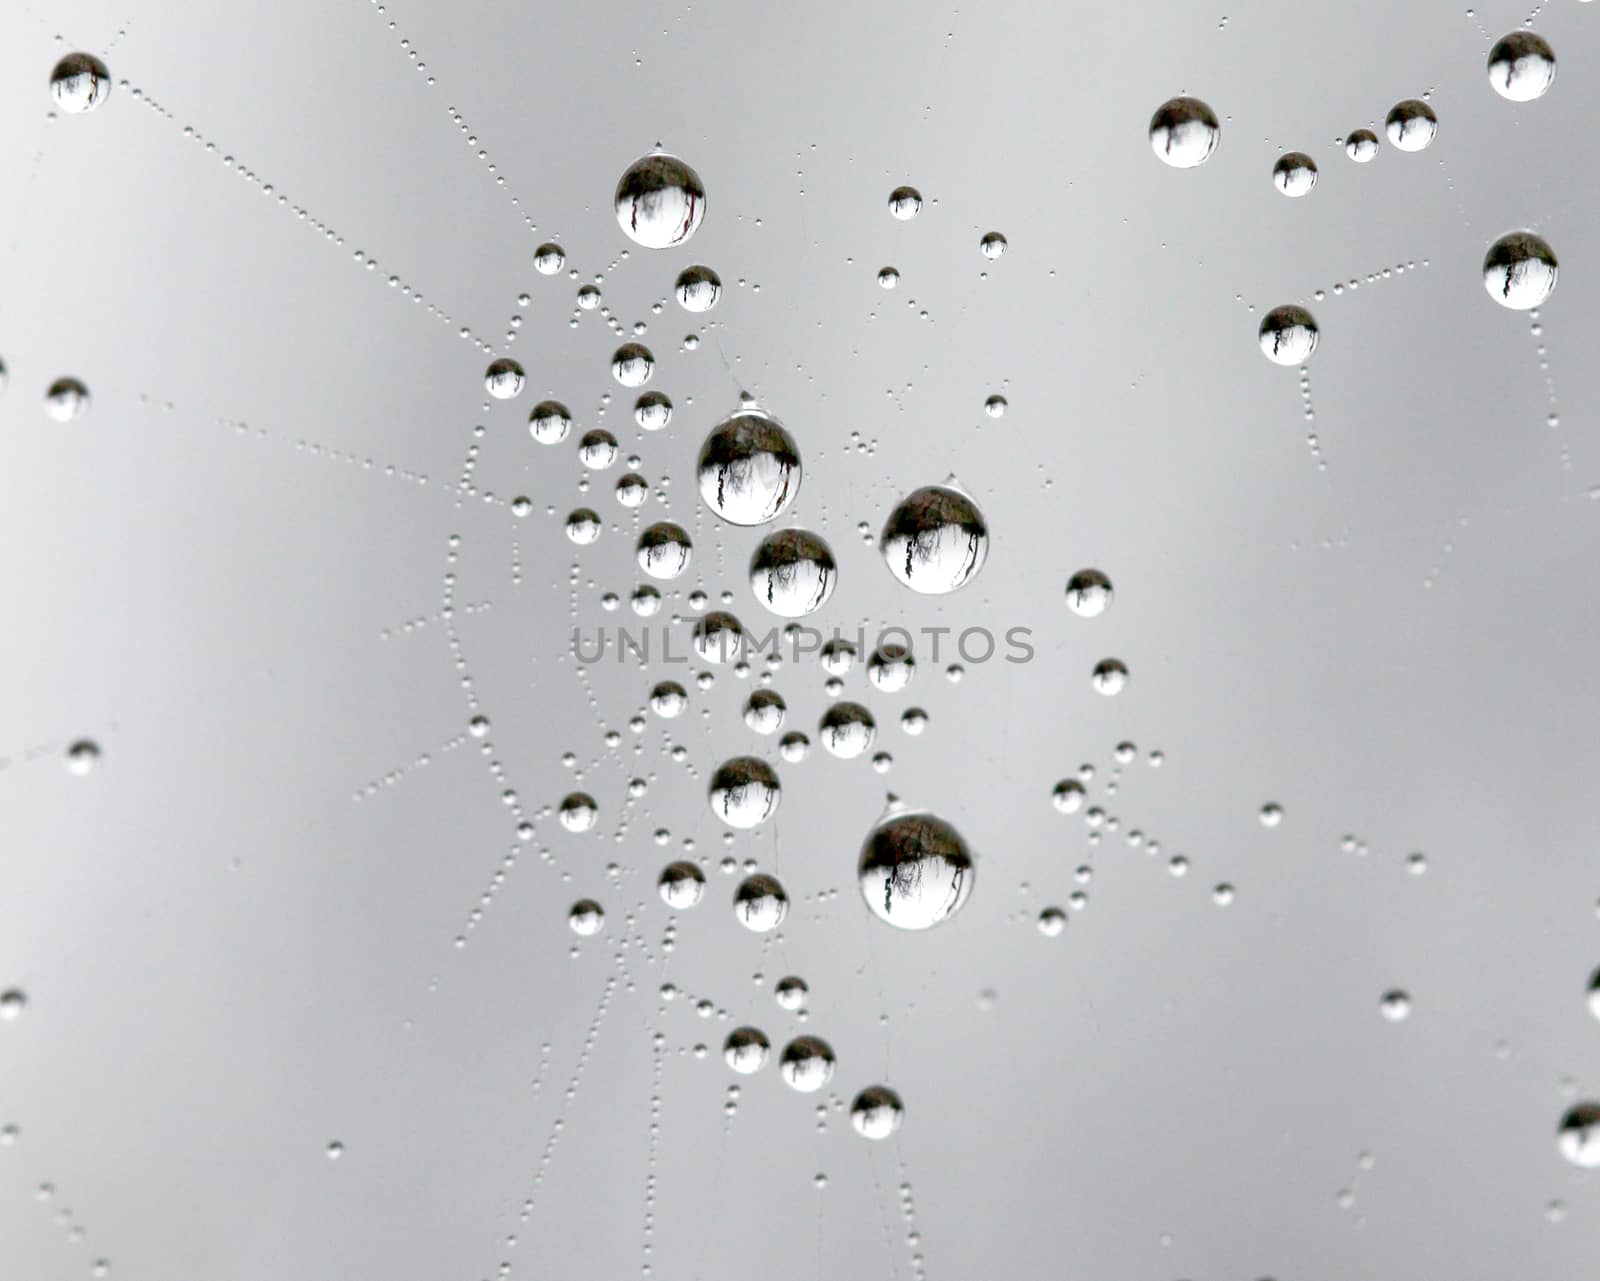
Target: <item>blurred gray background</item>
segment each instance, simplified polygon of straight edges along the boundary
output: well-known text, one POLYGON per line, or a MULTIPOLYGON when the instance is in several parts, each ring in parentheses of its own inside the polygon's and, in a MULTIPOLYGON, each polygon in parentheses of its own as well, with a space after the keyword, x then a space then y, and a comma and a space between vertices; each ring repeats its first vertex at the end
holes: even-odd
MULTIPOLYGON (((1549 96, 1520 106, 1490 91, 1485 53, 1527 8, 1430 3, 652 5, 13 0, 1 40, 0 501, 8 623, 0 634, 0 986, 27 993, 21 1018, 0 1023, 0 1271, 23 1278, 314 1277, 1084 1277, 1208 1281, 1373 1276, 1587 1278, 1600 1248, 1599 1182, 1556 1151, 1560 1114, 1600 1090, 1600 1029, 1583 999, 1600 951, 1598 452, 1594 444, 1597 177, 1583 139, 1600 109, 1600 14, 1569 0, 1536 11, 1561 67, 1549 96), (628 622, 636 528, 670 517, 697 538, 660 623, 698 586, 765 632, 743 568, 761 532, 721 526, 694 491, 695 451, 744 387, 791 427, 806 468, 791 520, 830 539, 841 582, 818 624, 1033 628, 1034 662, 971 664, 958 685, 927 661, 903 695, 845 682, 876 714, 890 773, 823 754, 785 765, 778 818, 725 844, 703 792, 720 759, 774 749, 739 720, 754 679, 571 661, 570 629, 628 622), (855 857, 889 790, 956 823, 979 858, 975 893, 953 922, 913 936, 870 917, 854 886, 855 857), (952 597, 915 597, 867 544, 899 494, 956 474, 991 526, 988 566, 952 597), (622 169, 659 140, 704 177, 709 213, 687 247, 650 253, 623 238, 609 204, 622 169), (1541 334, 1485 297, 1478 270, 1489 242, 1518 225, 1548 237, 1562 266, 1541 334), (740 1023, 827 1038, 839 1067, 823 1096, 727 1071, 720 1043, 740 1023), (1224 121, 1218 153, 1192 172, 1158 164, 1144 136, 1151 112, 1180 91, 1206 98, 1224 121), (1430 150, 1351 164, 1338 140, 1426 91, 1441 123, 1430 150), (609 355, 640 320, 676 414, 661 434, 636 429, 609 355), (1299 378, 1256 349, 1261 313, 1295 300, 1320 317, 1307 423, 1299 378), (52 120, 48 71, 70 49, 100 53, 118 85, 97 111, 52 120), (727 854, 780 875, 792 902, 780 936, 736 924, 727 854), (612 498, 620 464, 580 492, 577 434, 608 427, 653 487, 637 515, 612 498), (655 874, 672 857, 704 859, 709 888, 666 952, 655 874), (849 1098, 879 1081, 906 1100, 900 1134, 872 1145, 850 1131, 849 1098), (1054 811, 1050 788, 1087 762, 1112 831, 1054 811), (1092 622, 1066 609, 1065 579, 1090 564, 1112 576, 1116 603, 1092 622), (725 292, 708 317, 681 311, 670 286, 690 262, 714 266, 725 292), (1298 202, 1272 189, 1271 164, 1286 149, 1310 152, 1322 179, 1298 202), (49 420, 43 390, 61 374, 84 379, 94 402, 76 423, 49 420), (483 344, 526 365, 520 399, 486 402, 483 344), (691 685, 684 717, 628 728, 663 675, 691 685), (574 411, 565 445, 534 445, 526 413, 548 395, 574 411), (597 830, 574 836, 544 811, 577 786, 599 801, 597 830), (607 927, 572 953, 568 906, 599 899, 607 927), (606 518, 597 544, 574 549, 561 524, 581 504, 606 518), (1112 654, 1132 672, 1119 698, 1094 693, 1089 670, 1112 654), (803 1026, 771 996, 786 973, 811 984, 803 1026), (578 279, 533 271, 541 240, 559 240, 578 279), (922 190, 921 216, 897 223, 885 203, 901 182, 922 190), (81 737, 104 752, 85 778, 62 765, 81 737), (599 276, 606 314, 574 311, 577 285, 599 276), (1033 921, 1085 891, 1058 939, 1033 921), (1412 994, 1408 1021, 1379 1016, 1388 989, 1412 994), (898 728, 907 705, 928 710, 920 739, 898 728)), ((776 670, 790 725, 814 734, 824 676, 813 660, 776 670)))

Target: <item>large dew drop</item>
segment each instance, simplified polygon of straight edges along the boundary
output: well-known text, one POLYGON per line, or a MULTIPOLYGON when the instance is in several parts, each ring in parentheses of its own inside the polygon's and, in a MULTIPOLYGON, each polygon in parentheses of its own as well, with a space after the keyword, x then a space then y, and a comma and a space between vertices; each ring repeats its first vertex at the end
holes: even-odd
POLYGON ((574 792, 565 797, 559 806, 559 816, 562 826, 570 832, 581 833, 589 831, 595 826, 598 816, 597 805, 593 798, 586 793, 574 792))
POLYGON ((79 379, 64 376, 54 381, 47 390, 45 400, 46 413, 54 421, 63 423, 75 420, 85 412, 90 402, 90 391, 79 379))
POLYGON ((1586 1101, 1573 1106, 1563 1117, 1558 1130, 1557 1143, 1560 1154, 1573 1164, 1586 1169, 1600 1168, 1600 1102, 1586 1101))
POLYGON ((1164 163, 1177 168, 1191 168, 1203 163, 1215 150, 1220 139, 1220 129, 1217 118, 1211 108, 1201 100, 1189 97, 1176 97, 1163 104, 1154 114, 1149 124, 1149 141, 1155 153, 1164 163))
POLYGON ((1273 183, 1281 193, 1291 198, 1299 198, 1309 193, 1317 183, 1318 169, 1312 158, 1302 152, 1289 152, 1280 157, 1273 168, 1273 183))
POLYGON ((752 829, 763 823, 775 813, 779 805, 781 789, 778 777, 769 765, 760 758, 745 756, 732 758, 717 769, 710 782, 708 795, 711 808, 720 820, 735 828, 752 829))
POLYGON ((1345 145, 1346 154, 1357 163, 1365 164, 1376 158, 1379 150, 1379 142, 1377 136, 1372 130, 1363 128, 1354 131, 1348 135, 1345 145))
POLYGON ((685 530, 673 522, 661 521, 650 526, 642 532, 637 543, 636 558, 639 567, 647 574, 659 580, 671 580, 682 574, 689 566, 692 556, 692 543, 685 530))
POLYGON ((1502 236, 1490 246, 1483 263, 1484 288, 1495 301, 1510 309, 1525 310, 1541 306, 1552 294, 1557 282, 1558 266, 1556 258, 1547 242, 1530 231, 1516 231, 1502 236))
POLYGON ((529 415, 529 433, 536 442, 543 444, 556 444, 566 439, 572 426, 572 420, 569 410, 560 402, 545 400, 536 405, 529 415))
POLYGON ((759 1071, 766 1063, 769 1057, 770 1043, 764 1033, 755 1028, 746 1026, 732 1030, 726 1039, 724 1046, 724 1059, 728 1066, 737 1073, 748 1075, 759 1071))
POLYGON ((875 738, 875 722, 869 711, 858 703, 847 701, 834 704, 825 711, 819 722, 818 735, 824 747, 831 755, 843 759, 852 759, 860 756, 870 748, 875 738))
POLYGON ((878 824, 867 837, 859 857, 858 880, 865 902, 877 917, 899 928, 918 931, 939 924, 955 914, 970 896, 974 875, 973 859, 965 842, 952 825, 928 812, 900 812, 878 824))
POLYGON ((762 540, 752 557, 749 574, 752 589, 757 599, 770 611, 782 617, 797 618, 813 613, 827 602, 837 582, 837 567, 832 551, 824 540, 809 531, 795 529, 779 531, 762 540))
POLYGON ((658 891, 663 902, 674 911, 688 910, 698 905, 703 896, 705 886, 704 875, 695 864, 685 861, 676 861, 667 865, 662 871, 658 880, 658 891))
POLYGON ((653 354, 643 344, 628 342, 618 348, 613 355, 611 367, 613 376, 620 385, 630 388, 640 387, 651 378, 654 368, 653 354))
POLYGON ((723 519, 737 525, 752 526, 771 521, 785 509, 798 492, 801 480, 801 459, 794 439, 778 420, 756 408, 746 407, 719 423, 708 434, 700 451, 697 473, 701 497, 723 519))
POLYGON ((99 58, 85 52, 75 52, 65 56, 55 65, 50 78, 50 92, 56 104, 62 111, 73 114, 85 113, 97 107, 111 94, 112 82, 108 68, 99 58))
POLYGON ((965 493, 943 486, 926 486, 911 493, 895 507, 884 527, 879 547, 891 572, 904 584, 923 594, 942 594, 955 591, 978 574, 987 556, 988 536, 985 522, 977 506, 965 493))
POLYGON ((592 936, 599 932, 604 922, 604 910, 595 900, 585 899, 573 904, 569 912, 569 925, 573 932, 582 937, 592 936))
POLYGON ((693 235, 703 219, 706 206, 706 194, 698 174, 682 160, 674 156, 658 152, 641 158, 628 167, 616 187, 614 207, 618 223, 631 240, 645 248, 664 249, 683 244, 693 235))
POLYGON ((1259 343, 1264 354, 1275 363, 1286 366, 1295 366, 1305 363, 1315 351, 1319 340, 1319 330, 1316 320, 1308 310, 1297 305, 1290 304, 1274 308, 1264 316, 1258 331, 1259 343))
POLYGON ((497 358, 487 368, 485 374, 485 388, 490 395, 498 399, 511 399, 521 393, 525 383, 525 375, 522 366, 515 360, 508 358, 497 358))
POLYGON ((1521 30, 1506 35, 1495 43, 1488 57, 1487 69, 1490 82, 1497 93, 1511 101, 1526 102, 1543 96, 1552 85, 1556 72, 1556 60, 1552 48, 1543 38, 1531 31, 1521 30))
POLYGON ((742 925, 755 932, 764 933, 775 929, 784 919, 787 909, 787 897, 780 882, 775 877, 759 873, 747 877, 736 890, 734 900, 735 915, 742 925))
POLYGON ((1416 152, 1426 149, 1433 141, 1438 129, 1437 117, 1429 105, 1420 99, 1409 99, 1398 103, 1391 109, 1386 118, 1385 129, 1391 144, 1402 151, 1416 152))
POLYGON ((677 278, 675 289, 677 300, 684 309, 693 313, 704 313, 713 308, 719 300, 722 288, 719 276, 713 269, 702 265, 694 265, 683 270, 677 278))
POLYGON ((903 1117, 903 1106, 897 1093, 886 1086, 877 1085, 868 1087, 857 1094, 851 1106, 850 1116, 853 1128, 863 1137, 876 1141, 888 1138, 899 1128, 903 1117))
POLYGON ((811 1093, 820 1090, 832 1079, 836 1060, 830 1046, 818 1037, 802 1036, 793 1040, 785 1048, 780 1059, 780 1072, 784 1081, 798 1092, 811 1093))

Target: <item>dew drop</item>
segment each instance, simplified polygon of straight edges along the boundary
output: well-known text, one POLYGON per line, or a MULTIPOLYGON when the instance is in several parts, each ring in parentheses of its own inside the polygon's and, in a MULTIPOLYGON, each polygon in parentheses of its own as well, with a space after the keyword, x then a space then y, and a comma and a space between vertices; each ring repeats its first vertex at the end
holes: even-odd
POLYGON ((712 428, 702 445, 697 466, 698 486, 703 499, 722 519, 740 526, 760 525, 778 517, 799 491, 802 469, 798 447, 787 429, 775 418, 754 407, 744 407, 712 428))
POLYGON ((698 174, 684 161, 672 155, 656 152, 636 160, 622 175, 614 195, 614 209, 619 226, 632 241, 646 248, 667 249, 686 242, 698 228, 705 214, 706 194, 698 174))
POLYGON ((1149 141, 1157 157, 1170 166, 1184 169, 1198 166, 1211 156, 1220 141, 1220 126, 1212 109, 1201 100, 1190 97, 1176 97, 1164 103, 1154 114, 1149 124, 1149 141))
POLYGON ((876 1085, 865 1088, 857 1094, 851 1106, 850 1115, 852 1126, 862 1137, 876 1141, 887 1139, 899 1129, 903 1118, 903 1105, 897 1093, 886 1086, 876 1085))
POLYGON ((53 68, 50 78, 50 92, 57 106, 66 113, 78 114, 90 111, 99 106, 111 93, 112 81, 108 68, 97 56, 84 52, 74 52, 63 57, 53 68))
POLYGON ((952 825, 931 813, 914 811, 896 813, 875 826, 866 838, 858 860, 858 883, 868 907, 880 919, 905 930, 924 930, 951 918, 970 896, 974 875, 973 859, 964 840, 952 825))

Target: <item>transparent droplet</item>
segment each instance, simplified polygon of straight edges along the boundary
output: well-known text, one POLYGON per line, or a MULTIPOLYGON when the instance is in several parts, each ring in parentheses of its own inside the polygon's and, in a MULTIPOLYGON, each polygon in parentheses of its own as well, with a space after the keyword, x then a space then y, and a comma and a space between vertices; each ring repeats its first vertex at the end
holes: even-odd
POLYGON ((879 272, 877 278, 880 287, 886 290, 892 290, 896 288, 899 282, 900 274, 897 269, 892 266, 884 266, 879 272))
POLYGON ((694 651, 702 660, 713 663, 738 662, 743 655, 745 639, 743 627, 735 616, 724 611, 711 611, 697 621, 691 633, 691 641, 694 651))
POLYGON ((65 756, 65 762, 69 773, 81 777, 90 773, 99 762, 101 753, 99 746, 94 741, 85 739, 75 741, 68 746, 65 756))
POLYGON ((1525 102, 1544 96, 1552 84, 1556 73, 1556 60, 1552 48, 1543 38, 1531 31, 1519 30, 1504 36, 1494 44, 1488 56, 1487 69, 1490 82, 1497 93, 1510 101, 1525 102))
POLYGON ((536 442, 547 445, 560 443, 566 439, 572 426, 571 416, 566 406, 557 401, 545 400, 534 406, 529 418, 529 433, 536 442))
POLYGON ((983 517, 973 500, 961 491, 943 486, 925 486, 903 498, 889 516, 880 539, 880 550, 889 569, 904 584, 923 594, 941 594, 955 591, 979 573, 988 553, 988 533, 983 517))
POLYGON ((1273 183, 1281 193, 1291 198, 1299 198, 1309 193, 1317 183, 1318 169, 1312 158, 1302 152, 1289 152, 1280 157, 1273 167, 1273 183))
POLYGON ((820 651, 819 660, 823 670, 831 676, 841 677, 847 674, 853 666, 856 656, 856 649, 852 644, 836 637, 823 645, 820 651))
POLYGON ((591 830, 596 824, 598 817, 598 808, 593 798, 586 793, 574 792, 564 797, 559 807, 559 818, 563 827, 574 833, 582 833, 591 830))
POLYGON ((1065 929, 1067 922, 1066 914, 1061 908, 1052 906, 1044 909, 1040 914, 1037 921, 1037 925, 1039 932, 1047 937, 1055 937, 1061 934, 1065 929))
POLYGON ((1525 310, 1541 306, 1552 294, 1557 282, 1558 266, 1556 258, 1547 242, 1530 231, 1515 231, 1498 238, 1489 249, 1483 263, 1484 288, 1495 301, 1510 309, 1525 310))
POLYGON ((1275 828, 1280 824, 1283 818, 1283 808, 1276 803, 1267 803, 1260 809, 1259 820, 1264 827, 1275 828))
POLYGON ((749 578, 755 597, 770 611, 782 617, 797 618, 811 614, 827 602, 837 582, 837 568, 831 548, 818 536, 805 530, 789 529, 768 535, 758 546, 750 561, 749 578))
POLYGON ((801 1093, 812 1093, 821 1089, 831 1080, 835 1065, 835 1058, 832 1050, 824 1040, 810 1036, 794 1038, 785 1048, 780 1059, 780 1073, 785 1083, 801 1093))
POLYGON ((1111 581, 1104 573, 1088 567, 1073 574, 1066 584, 1066 595, 1069 608, 1080 617, 1095 618, 1104 612, 1112 602, 1114 593, 1111 581))
POLYGON ((623 174, 614 195, 614 210, 619 225, 629 238, 646 248, 665 249, 684 243, 694 234, 703 219, 706 207, 706 194, 698 174, 682 160, 672 155, 656 152, 636 160, 623 174))
POLYGON ((18 989, 8 989, 0 993, 0 1020, 11 1021, 17 1020, 26 1009, 27 998, 24 992, 18 989))
POLYGON ((485 387, 490 395, 498 399, 510 399, 520 394, 525 384, 525 376, 522 366, 516 361, 509 358, 498 358, 490 363, 485 372, 485 387))
POLYGON ((888 1138, 899 1128, 903 1118, 903 1105, 897 1093, 886 1086, 876 1085, 865 1088, 857 1094, 851 1106, 850 1115, 852 1126, 862 1137, 876 1141, 888 1138))
POLYGON ((791 732, 781 739, 778 746, 780 756, 786 763, 797 763, 804 761, 809 753, 810 741, 803 733, 791 732))
POLYGON ((678 301, 685 310, 695 313, 703 313, 712 309, 719 300, 722 288, 720 278, 713 269, 702 265, 694 265, 683 270, 678 276, 675 288, 678 301))
POLYGON ((864 899, 876 917, 907 931, 927 929, 952 917, 970 896, 975 871, 968 846, 953 826, 929 812, 901 811, 880 822, 867 836, 858 860, 858 882, 864 899))
POLYGON ((1092 674, 1092 682, 1094 689, 1102 695, 1113 696, 1121 693, 1128 681, 1128 670, 1120 660, 1109 658, 1103 660, 1094 667, 1092 674))
POLYGON ((1412 1002, 1408 993, 1399 989, 1393 989, 1386 992, 1381 996, 1379 1004, 1380 1013, 1385 1020, 1392 1022, 1401 1022, 1409 1017, 1412 1007, 1412 1002))
POLYGON ((561 246, 552 242, 545 242, 536 249, 533 261, 536 270, 542 274, 549 275, 557 274, 565 264, 565 254, 561 246))
POLYGON ((1008 246, 1007 238, 1003 234, 996 231, 991 231, 983 236, 980 241, 980 251, 986 259, 996 260, 1003 256, 1008 246))
POLYGON ((787 897, 780 883, 772 876, 758 873, 747 877, 737 888, 734 898, 735 917, 747 928, 755 932, 763 933, 771 931, 781 923, 787 912, 787 897))
POLYGON ((591 899, 583 899, 573 904, 569 912, 568 923, 574 933, 583 937, 593 936, 600 931, 604 922, 604 911, 598 903, 591 899))
POLYGON ((615 491, 618 502, 626 508, 635 509, 643 505, 649 496, 649 483, 641 476, 634 472, 621 477, 617 483, 615 491))
POLYGON ((586 467, 592 470, 603 470, 613 465, 619 456, 620 450, 615 437, 604 429, 597 428, 586 432, 580 440, 577 451, 580 462, 586 467))
POLYGON ((761 1069, 769 1059, 770 1043, 766 1035, 756 1028, 745 1026, 733 1030, 725 1040, 723 1053, 725 1061, 731 1070, 744 1075, 753 1074, 761 1069))
POLYGON ((774 990, 775 998, 779 1006, 788 1012, 795 1012, 804 1007, 809 989, 805 981, 797 976, 786 976, 778 981, 774 990))
POLYGON ((1600 1021, 1600 968, 1591 975, 1587 991, 1587 1003, 1589 1011, 1596 1019, 1600 1021))
POLYGON ((1057 784, 1052 792, 1052 803, 1059 812, 1069 814, 1078 812, 1085 802, 1086 794, 1083 786, 1077 779, 1064 779, 1057 784))
POLYGON ((776 733, 782 727, 787 707, 782 697, 772 690, 761 689, 752 692, 744 707, 744 719, 747 726, 754 732, 765 735, 776 733))
POLYGON ((74 52, 63 57, 53 68, 50 79, 50 92, 58 108, 64 112, 74 114, 87 112, 99 106, 111 94, 112 82, 108 68, 97 56, 84 52, 74 52))
POLYGON ((1377 156, 1379 149, 1379 141, 1377 135, 1371 130, 1363 128, 1354 131, 1347 136, 1345 147, 1347 155, 1357 163, 1368 163, 1377 156))
POLYGON ((599 288, 592 284, 585 284, 579 288, 576 294, 576 304, 581 310, 592 311, 599 307, 602 298, 602 294, 599 288))
POLYGON ((90 393, 82 382, 72 376, 56 379, 47 389, 45 403, 47 415, 56 422, 64 423, 80 417, 86 410, 90 402, 90 393))
POLYGON ((923 199, 917 189, 909 186, 901 186, 894 189, 889 196, 888 207, 893 217, 903 221, 915 218, 920 211, 923 199))
POLYGON ((1562 1118, 1558 1129, 1557 1140, 1558 1150, 1565 1159, 1574 1165, 1588 1169, 1600 1168, 1600 1102, 1586 1101, 1573 1106, 1562 1118))
POLYGON ((802 469, 798 448, 792 436, 777 419, 752 406, 741 409, 712 428, 702 445, 697 466, 698 485, 703 500, 723 519, 737 525, 752 526, 771 521, 785 509, 799 491, 802 469))
POLYGON ((652 431, 660 430, 666 426, 670 420, 672 409, 671 400, 663 393, 653 391, 642 394, 635 404, 635 420, 642 429, 652 431))
POLYGON ((686 708, 688 701, 686 692, 681 685, 672 681, 663 681, 654 687, 650 696, 651 710, 664 719, 674 719, 686 708))
POLYGON ((1220 127, 1216 116, 1205 102, 1189 97, 1175 97, 1162 105, 1154 114, 1149 124, 1149 141, 1156 155, 1169 166, 1180 168, 1191 168, 1204 162, 1215 151, 1220 139, 1220 127))
POLYGON ((928 723, 928 716, 925 709, 914 707, 908 709, 902 714, 901 721, 902 731, 912 736, 920 736, 925 730, 928 723))
POLYGON ((577 545, 587 545, 597 541, 602 531, 602 525, 597 513, 590 509, 581 508, 575 510, 568 516, 565 527, 568 538, 577 545))
POLYGON ((1436 136, 1438 124, 1436 114, 1427 103, 1419 99, 1407 99, 1396 104, 1387 115, 1385 123, 1386 134, 1391 144, 1402 151, 1419 152, 1429 146, 1436 136))
POLYGON ((824 748, 832 755, 841 759, 852 759, 861 755, 870 748, 875 737, 875 722, 869 711, 860 704, 846 701, 834 704, 825 711, 819 721, 818 734, 824 748))
POLYGON ((766 762, 756 757, 742 756, 730 759, 716 770, 710 781, 708 796, 712 811, 723 822, 740 830, 758 827, 777 811, 781 796, 779 777, 766 762))
POLYGON ((1262 319, 1258 332, 1259 343, 1264 354, 1275 363, 1285 366, 1295 366, 1305 363, 1315 351, 1319 340, 1319 330, 1316 320, 1308 310, 1297 305, 1290 304, 1273 308, 1262 319))
POLYGON ((895 643, 887 643, 879 646, 869 658, 867 666, 868 679, 875 688, 884 693, 897 693, 910 683, 915 671, 915 659, 908 647, 895 643))
POLYGON ((671 580, 682 574, 689 566, 692 556, 692 543, 682 527, 672 522, 662 521, 650 526, 642 532, 637 543, 636 560, 641 570, 657 580, 671 580))
POLYGON ((622 345, 613 354, 611 368, 614 379, 624 387, 639 388, 651 378, 654 367, 653 354, 642 344, 630 342, 622 345))

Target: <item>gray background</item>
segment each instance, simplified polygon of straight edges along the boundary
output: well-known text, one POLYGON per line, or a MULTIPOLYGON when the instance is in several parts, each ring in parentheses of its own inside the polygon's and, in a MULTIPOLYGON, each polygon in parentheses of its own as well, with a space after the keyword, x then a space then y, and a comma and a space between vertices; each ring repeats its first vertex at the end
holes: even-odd
MULTIPOLYGON (((1600 108, 1600 12, 1561 0, 1537 14, 1562 68, 1546 99, 1517 106, 1490 92, 1483 59, 1525 8, 1431 3, 1072 5, 425 4, 12 1, 0 43, 0 357, 0 509, 8 624, 0 634, 0 984, 28 992, 27 1012, 0 1027, 0 1224, 7 1276, 232 1277, 400 1277, 684 1277, 1565 1278, 1593 1275, 1600 1185, 1556 1153, 1560 1113, 1600 1090, 1600 1033, 1583 1000, 1596 961, 1597 610, 1595 172, 1586 139, 1600 108), (758 533, 720 526, 694 494, 694 451, 745 386, 800 440, 806 479, 790 516, 833 542, 842 582, 819 622, 1034 628, 1034 663, 972 665, 958 686, 926 662, 905 695, 848 688, 875 709, 891 774, 816 753, 783 773, 778 819, 726 848, 702 792, 720 758, 771 747, 738 721, 750 684, 724 671, 680 721, 627 728, 661 670, 572 664, 569 628, 632 620, 598 598, 632 590, 635 518, 610 497, 620 466, 580 493, 575 447, 531 443, 526 411, 547 394, 617 433, 656 490, 637 519, 677 518, 695 533, 695 585, 766 630, 742 574, 758 533), (913 937, 872 920, 852 885, 855 854, 889 789, 956 822, 980 858, 974 895, 953 923, 913 937), (993 533, 987 568, 951 598, 913 597, 860 539, 903 492, 953 473, 980 499, 993 533), (657 254, 629 246, 609 211, 616 177, 658 139, 701 172, 710 212, 689 247, 657 254), (791 971, 812 985, 807 1023, 839 1056, 828 1096, 731 1075, 716 1053, 729 1027, 755 1022, 779 1045, 800 1028, 770 992, 791 971), (677 413, 667 432, 641 436, 607 370, 618 335, 530 260, 553 237, 624 329, 641 319, 677 413), (1478 278, 1487 243, 1517 225, 1549 237, 1563 272, 1544 317, 1548 382, 1526 317, 1492 305, 1478 278), (1323 327, 1309 382, 1325 471, 1308 450, 1298 379, 1255 348, 1260 313, 1289 300, 1312 305, 1323 327), (1152 110, 1178 91, 1203 95, 1224 119, 1220 151, 1194 172, 1159 165, 1143 136, 1152 110), (1431 150, 1352 165, 1336 140, 1429 89, 1442 124, 1431 150), (792 908, 780 938, 741 930, 718 861, 729 851, 783 877, 792 908), (94 114, 49 120, 48 69, 73 47, 103 53, 119 86, 94 114), (692 837, 709 889, 666 954, 654 875, 692 837), (597 831, 575 837, 546 815, 521 845, 506 786, 530 819, 575 786, 568 750, 602 809, 597 831), (900 1135, 869 1146, 834 1104, 885 1080, 907 1101, 900 1135), (1085 761, 1117 828, 1096 849, 1048 793, 1085 761), (523 397, 485 406, 479 339, 499 353, 516 310, 523 397), (1098 621, 1069 614, 1064 579, 1091 563, 1113 576, 1117 601, 1098 621), (691 261, 715 266, 726 290, 709 318, 678 310, 669 286, 691 261), (1322 181, 1300 202, 1273 192, 1271 162, 1289 147, 1315 156, 1322 181), (45 418, 43 388, 62 373, 84 378, 95 402, 75 424, 45 418), (572 956, 567 905, 590 894, 607 906, 607 929, 572 956), (575 505, 602 511, 605 535, 577 552, 560 528, 575 505), (1031 922, 1078 887, 1090 897, 1058 939, 1031 922), (1088 671, 1113 654, 1133 673, 1120 698, 1094 694, 1088 671), (60 755, 79 736, 103 745, 97 771, 70 777, 60 755), (463 735, 473 699, 493 721, 491 757, 463 735), (902 181, 927 199, 910 224, 884 208, 902 181), (1414 995, 1407 1023, 1378 1016, 1388 987, 1414 995), (919 740, 897 727, 912 702, 931 716, 919 740), (1140 750, 1107 795, 1118 740, 1140 750), (990 228, 1010 237, 998 263, 976 249, 990 228), (727 1013, 705 1021, 664 980, 727 1013)), ((794 727, 811 730, 828 700, 814 661, 776 672, 794 727)))

